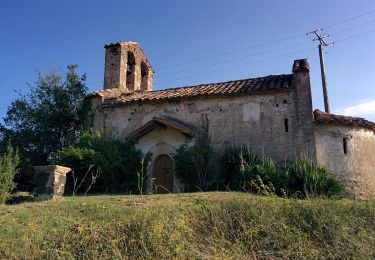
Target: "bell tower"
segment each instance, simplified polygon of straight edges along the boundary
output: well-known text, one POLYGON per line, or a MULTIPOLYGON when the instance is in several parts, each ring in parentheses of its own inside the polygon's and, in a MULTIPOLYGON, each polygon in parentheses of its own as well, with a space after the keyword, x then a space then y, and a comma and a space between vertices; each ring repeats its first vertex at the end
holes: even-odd
POLYGON ((140 46, 137 42, 127 41, 120 42, 105 44, 105 62, 104 85, 104 89, 118 89, 125 92, 144 91, 152 91, 153 75, 154 72, 152 67, 140 46))

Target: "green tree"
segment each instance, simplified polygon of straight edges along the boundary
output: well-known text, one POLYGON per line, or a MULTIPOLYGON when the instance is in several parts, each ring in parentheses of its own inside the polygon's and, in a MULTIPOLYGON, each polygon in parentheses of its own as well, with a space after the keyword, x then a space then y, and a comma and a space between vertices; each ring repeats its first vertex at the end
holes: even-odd
POLYGON ((0 132, 2 139, 2 146, 4 151, 7 143, 10 142, 18 149, 21 159, 20 174, 16 177, 21 189, 30 189, 30 172, 32 172, 32 166, 46 164, 51 157, 60 149, 74 140, 81 126, 83 117, 87 111, 86 106, 84 106, 84 98, 87 93, 87 88, 85 85, 86 76, 76 74, 77 65, 69 65, 65 80, 61 75, 60 71, 53 69, 46 73, 38 72, 38 79, 34 86, 30 86, 29 92, 25 94, 20 93, 19 98, 12 102, 8 108, 6 115, 3 119, 4 123, 0 127, 0 132))
POLYGON ((12 146, 8 144, 6 153, 4 155, 0 156, 0 204, 4 203, 9 197, 10 193, 15 187, 14 178, 18 164, 19 164, 19 157, 17 152, 15 152, 12 146))

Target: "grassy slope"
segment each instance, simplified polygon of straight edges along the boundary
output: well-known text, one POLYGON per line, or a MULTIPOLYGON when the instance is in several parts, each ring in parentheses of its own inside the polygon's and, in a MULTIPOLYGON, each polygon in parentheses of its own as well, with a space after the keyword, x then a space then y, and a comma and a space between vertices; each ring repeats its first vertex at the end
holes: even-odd
POLYGON ((247 258, 313 258, 317 257, 375 259, 375 202, 358 202, 346 200, 291 200, 267 197, 262 197, 239 193, 214 193, 142 196, 106 196, 68 197, 62 200, 36 203, 27 203, 11 206, 0 206, 0 259, 40 258, 47 259, 70 259, 75 258, 102 259, 151 258, 155 259, 170 258, 247 258))

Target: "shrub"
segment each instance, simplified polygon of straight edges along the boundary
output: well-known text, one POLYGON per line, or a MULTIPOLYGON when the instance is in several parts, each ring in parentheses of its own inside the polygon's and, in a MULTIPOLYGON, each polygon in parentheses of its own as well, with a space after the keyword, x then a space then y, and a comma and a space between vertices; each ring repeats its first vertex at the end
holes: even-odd
POLYGON ((190 147, 188 143, 186 143, 178 148, 174 156, 176 176, 185 184, 186 191, 194 191, 202 189, 206 189, 208 185, 208 180, 211 175, 212 165, 213 149, 211 145, 211 139, 208 131, 209 127, 209 123, 207 117, 205 118, 202 117, 202 135, 198 137, 196 143, 190 147))
POLYGON ((19 164, 19 159, 18 152, 14 151, 11 145, 8 145, 6 153, 2 156, 0 158, 0 204, 4 203, 9 197, 10 193, 15 187, 14 178, 16 171, 17 167, 19 164))
POLYGON ((310 160, 305 159, 301 159, 296 161, 289 163, 281 172, 283 179, 278 182, 284 184, 286 192, 290 194, 295 194, 300 192, 304 197, 309 196, 316 196, 323 195, 332 196, 340 194, 342 190, 342 186, 333 176, 328 176, 326 168, 319 166, 314 165, 310 160))
POLYGON ((87 193, 89 191, 93 192, 126 193, 144 193, 147 181, 147 167, 150 161, 150 155, 143 155, 140 150, 135 149, 134 145, 107 138, 101 135, 98 131, 91 130, 81 134, 77 142, 64 148, 58 152, 60 163, 73 169, 74 173, 68 178, 67 188, 74 192, 79 191, 87 193), (142 183, 138 183, 141 178, 142 183))
POLYGON ((269 158, 259 159, 254 151, 248 146, 240 147, 227 147, 222 158, 225 180, 225 184, 229 189, 264 194, 274 194, 282 196, 304 197, 315 196, 330 196, 339 195, 342 190, 342 186, 335 178, 328 175, 327 171, 324 167, 316 166, 309 160, 305 159, 301 159, 288 163, 283 167, 278 166, 273 160, 269 158))

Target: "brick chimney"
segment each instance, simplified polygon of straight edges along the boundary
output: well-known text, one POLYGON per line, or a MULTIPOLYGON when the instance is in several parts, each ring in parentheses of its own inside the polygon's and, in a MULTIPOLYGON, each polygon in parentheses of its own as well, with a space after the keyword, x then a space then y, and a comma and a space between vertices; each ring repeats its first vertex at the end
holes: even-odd
POLYGON ((301 138, 306 141, 306 146, 300 149, 304 149, 310 159, 311 159, 315 162, 316 158, 315 137, 315 133, 313 121, 313 114, 311 89, 310 80, 310 67, 307 59, 294 60, 292 72, 293 70, 293 89, 292 93, 294 101, 295 110, 295 128, 301 130, 296 134, 296 138, 301 138))
POLYGON ((309 73, 310 69, 309 64, 307 60, 308 59, 298 59, 300 60, 295 60, 293 66, 293 73, 298 73, 300 72, 305 73, 309 73))

